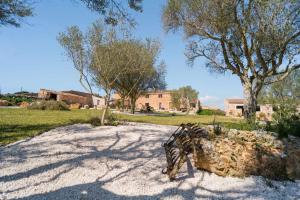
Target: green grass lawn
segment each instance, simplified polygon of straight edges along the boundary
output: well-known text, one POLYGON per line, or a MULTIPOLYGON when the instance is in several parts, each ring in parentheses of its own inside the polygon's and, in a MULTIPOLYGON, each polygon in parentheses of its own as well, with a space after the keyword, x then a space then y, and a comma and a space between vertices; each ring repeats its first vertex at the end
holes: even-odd
MULTIPOLYGON (((146 116, 130 115, 118 114, 118 119, 127 121, 138 122, 148 123, 166 125, 179 125, 183 123, 195 123, 208 124, 212 124, 214 120, 214 116, 212 115, 186 115, 166 116, 167 115, 159 116, 146 116)), ((225 123, 235 123, 238 121, 235 119, 223 116, 216 116, 216 122, 225 123)))
POLYGON ((22 109, 4 108, 0 108, 0 145, 5 145, 25 138, 34 136, 51 129, 57 127, 70 124, 87 122, 91 117, 96 116, 100 114, 100 112, 95 110, 83 110, 61 111, 52 111, 32 110, 22 109))
MULTIPOLYGON (((25 138, 32 137, 53 128, 65 125, 77 123, 88 123, 91 117, 100 116, 100 111, 94 110, 82 110, 60 111, 27 110, 27 109, 0 108, 0 145, 5 145, 25 138)), ((189 116, 182 115, 176 116, 135 116, 122 114, 118 114, 117 117, 120 120, 135 122, 149 123, 167 125, 179 125, 182 123, 191 123, 212 124, 215 117, 202 115, 198 116, 189 115, 189 116)), ((243 124, 241 121, 223 116, 217 116, 215 120, 227 127, 239 128, 242 129, 243 124)))

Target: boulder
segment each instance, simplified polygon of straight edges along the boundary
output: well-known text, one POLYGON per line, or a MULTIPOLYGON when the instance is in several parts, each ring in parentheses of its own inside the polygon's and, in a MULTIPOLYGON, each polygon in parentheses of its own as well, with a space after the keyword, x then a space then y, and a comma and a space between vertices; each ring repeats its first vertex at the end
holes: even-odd
POLYGON ((89 106, 87 105, 85 105, 80 108, 82 109, 89 109, 89 106))
POLYGON ((287 152, 287 157, 286 168, 287 174, 290 179, 297 180, 295 179, 300 180, 300 139, 293 136, 289 136, 289 138, 286 146, 287 152))
POLYGON ((300 138, 293 137, 285 141, 277 139, 276 134, 254 131, 244 131, 230 130, 219 135, 214 135, 212 129, 208 127, 208 137, 195 138, 193 155, 195 166, 199 169, 205 170, 221 176, 229 176, 244 177, 252 175, 264 176, 265 177, 277 180, 290 179, 300 179, 300 138))
POLYGON ((6 100, 0 100, 0 106, 8 106, 9 104, 10 103, 6 100))
POLYGON ((81 105, 82 104, 76 103, 72 104, 70 104, 70 109, 80 109, 81 105))
POLYGON ((28 108, 26 107, 30 106, 30 103, 26 102, 21 102, 19 105, 19 107, 24 108, 28 108))

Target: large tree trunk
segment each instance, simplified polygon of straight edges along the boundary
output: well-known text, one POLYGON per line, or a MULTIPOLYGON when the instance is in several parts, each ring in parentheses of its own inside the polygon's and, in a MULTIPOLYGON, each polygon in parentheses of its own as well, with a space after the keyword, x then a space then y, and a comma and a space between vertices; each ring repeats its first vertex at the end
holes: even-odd
POLYGON ((188 96, 186 99, 186 104, 187 108, 186 115, 188 115, 190 111, 190 102, 188 96))
POLYGON ((124 112, 125 108, 125 97, 122 97, 121 100, 121 111, 124 112))
POLYGON ((251 118, 255 117, 257 104, 257 98, 255 90, 254 92, 252 86, 250 83, 245 83, 244 85, 243 83, 244 96, 245 100, 244 107, 244 118, 247 119, 251 119, 251 118))
POLYGON ((110 95, 106 95, 105 103, 105 107, 102 113, 101 120, 101 124, 103 127, 105 119, 107 112, 107 111, 109 107, 109 105, 110 95))
POLYGON ((101 120, 101 124, 103 127, 104 123, 106 114, 109 106, 108 107, 108 102, 105 106, 105 107, 102 113, 101 120))
POLYGON ((131 113, 134 114, 135 112, 135 111, 136 105, 135 107, 136 99, 135 98, 131 98, 131 113))

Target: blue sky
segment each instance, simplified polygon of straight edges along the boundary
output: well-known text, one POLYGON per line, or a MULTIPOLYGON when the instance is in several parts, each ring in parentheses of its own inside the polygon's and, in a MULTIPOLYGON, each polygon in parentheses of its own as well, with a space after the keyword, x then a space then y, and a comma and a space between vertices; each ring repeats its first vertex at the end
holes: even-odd
MULTIPOLYGON (((78 80, 79 76, 77 72, 73 69, 72 64, 64 55, 63 49, 59 45, 56 39, 58 33, 64 31, 69 26, 74 25, 78 25, 82 30, 86 30, 89 25, 100 17, 97 13, 93 13, 82 5, 78 0, 40 0, 34 6, 35 17, 27 18, 25 23, 21 28, 7 27, 0 27, 0 87, 2 93, 14 92, 22 90, 37 92, 40 88, 44 88, 56 90, 83 90, 78 80)), ((210 73, 205 67, 205 59, 199 59, 192 68, 186 64, 186 57, 184 56, 185 46, 184 36, 179 33, 165 33, 162 27, 161 16, 164 0, 155 0, 144 0, 144 12, 133 14, 138 24, 134 33, 136 37, 142 39, 147 37, 156 38, 160 40, 162 44, 161 58, 167 63, 167 75, 166 80, 168 85, 168 89, 174 89, 186 85, 190 85, 199 91, 199 97, 204 105, 223 107, 223 102, 225 98, 238 97, 242 97, 242 88, 239 79, 229 74, 225 75, 219 75, 210 73)))

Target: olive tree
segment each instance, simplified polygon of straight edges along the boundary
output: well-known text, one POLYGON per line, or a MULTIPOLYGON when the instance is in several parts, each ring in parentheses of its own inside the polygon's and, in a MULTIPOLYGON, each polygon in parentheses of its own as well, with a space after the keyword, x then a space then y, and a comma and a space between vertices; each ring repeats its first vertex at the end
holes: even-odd
POLYGON ((246 101, 245 106, 245 117, 249 118, 255 114, 257 103, 257 97, 263 86, 283 79, 292 71, 300 67, 299 62, 295 59, 299 55, 300 45, 299 41, 300 31, 300 1, 296 0, 228 0, 168 0, 163 16, 165 30, 170 31, 183 30, 188 40, 187 50, 186 55, 191 65, 198 57, 202 57, 206 59, 206 65, 210 70, 223 73, 230 72, 239 77, 242 85, 246 101))
POLYGON ((118 33, 118 29, 115 27, 111 27, 103 26, 103 23, 96 22, 92 25, 87 33, 83 34, 78 27, 74 26, 69 28, 66 32, 60 33, 58 37, 59 42, 65 50, 68 57, 72 60, 74 68, 79 72, 80 76, 79 80, 82 86, 93 95, 93 87, 97 87, 103 89, 105 93, 105 107, 102 113, 101 120, 101 124, 103 124, 110 102, 112 92, 114 89, 117 78, 128 69, 126 68, 122 68, 119 58, 127 51, 126 46, 120 45, 120 41, 124 40, 126 34, 118 33))
POLYGON ((93 87, 101 88, 105 93, 105 106, 101 118, 101 123, 104 124, 105 115, 109 107, 109 103, 111 99, 112 92, 116 91, 130 98, 134 104, 138 96, 147 89, 152 88, 157 88, 162 81, 162 72, 158 71, 162 68, 156 68, 156 60, 158 53, 158 48, 155 42, 149 41, 144 42, 133 39, 127 29, 123 27, 114 27, 104 26, 103 23, 95 22, 85 35, 75 26, 71 27, 65 32, 59 34, 58 39, 59 42, 65 50, 68 57, 72 60, 74 68, 79 72, 80 76, 79 80, 83 87, 93 95, 93 87))
POLYGON ((171 100, 173 107, 177 109, 178 110, 183 107, 184 108, 187 110, 187 114, 189 113, 192 102, 194 102, 198 103, 197 101, 199 92, 197 91, 190 86, 185 86, 171 92, 171 100))
POLYGON ((119 76, 116 82, 116 90, 121 97, 123 103, 127 97, 130 101, 131 107, 131 111, 134 115, 135 109, 136 101, 142 94, 151 89, 165 89, 166 85, 165 80, 165 66, 163 62, 156 64, 159 53, 160 48, 160 44, 156 41, 147 39, 145 42, 137 40, 132 40, 127 42, 128 48, 127 54, 123 57, 124 60, 123 65, 127 70, 119 76), (132 62, 128 62, 129 59, 132 62))
POLYGON ((126 8, 128 7, 132 10, 139 12, 142 12, 142 0, 129 0, 126 2, 123 0, 81 0, 90 10, 94 11, 103 15, 107 24, 116 25, 120 22, 128 22, 132 25, 134 25, 134 20, 130 15, 128 11, 130 9, 126 8))
POLYGON ((12 26, 19 27, 21 24, 22 20, 26 17, 31 16, 33 15, 31 6, 27 0, 1 0, 0 3, 0 25, 3 26, 11 25, 12 26))

